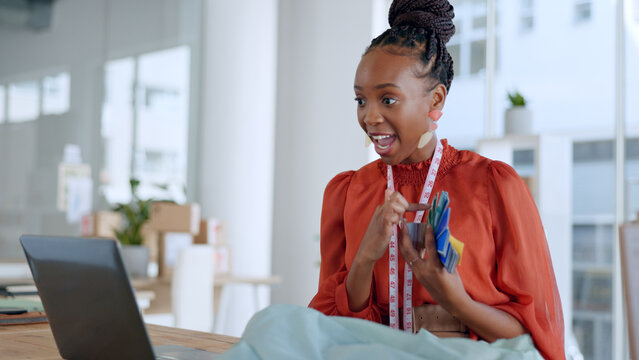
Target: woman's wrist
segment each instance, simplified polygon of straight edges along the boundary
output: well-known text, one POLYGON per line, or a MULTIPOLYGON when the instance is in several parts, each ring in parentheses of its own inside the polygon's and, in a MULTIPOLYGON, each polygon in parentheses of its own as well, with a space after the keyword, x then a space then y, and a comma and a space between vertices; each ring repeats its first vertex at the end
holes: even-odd
POLYGON ((518 320, 506 312, 483 303, 473 300, 469 295, 457 301, 446 310, 452 315, 471 329, 483 340, 491 342, 501 338, 512 338, 525 333, 527 331, 518 320))
POLYGON ((357 312, 361 311, 367 306, 369 298, 370 298, 371 284, 373 277, 373 272, 374 262, 367 260, 361 256, 356 255, 352 265, 347 276, 346 283, 346 289, 350 311, 357 312))
POLYGON ((366 271, 366 272, 370 271, 372 273, 374 266, 377 261, 377 260, 367 256, 360 251, 359 250, 356 254, 355 258, 354 258, 352 267, 356 267, 362 271, 366 271))
POLYGON ((370 269, 372 272, 374 266, 378 259, 376 259, 372 256, 371 256, 365 253, 367 252, 362 251, 362 250, 361 246, 355 255, 355 257, 353 260, 353 266, 355 266, 359 267, 363 269, 370 269))
POLYGON ((458 297, 451 299, 445 304, 439 304, 446 308, 448 312, 456 318, 461 319, 465 317, 465 313, 472 308, 475 302, 466 292, 464 296, 458 297))

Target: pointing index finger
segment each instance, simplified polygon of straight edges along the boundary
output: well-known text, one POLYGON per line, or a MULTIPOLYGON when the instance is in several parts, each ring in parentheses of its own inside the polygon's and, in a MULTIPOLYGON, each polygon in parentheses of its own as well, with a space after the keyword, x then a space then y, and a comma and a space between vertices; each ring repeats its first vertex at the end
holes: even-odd
POLYGON ((431 205, 429 204, 409 203, 406 209, 407 212, 415 212, 423 210, 429 210, 431 207, 431 205))

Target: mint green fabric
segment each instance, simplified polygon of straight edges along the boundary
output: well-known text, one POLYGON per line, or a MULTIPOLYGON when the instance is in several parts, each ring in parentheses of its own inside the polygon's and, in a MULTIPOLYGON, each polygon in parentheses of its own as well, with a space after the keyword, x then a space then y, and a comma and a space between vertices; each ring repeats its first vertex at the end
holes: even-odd
POLYGON ((0 307, 10 307, 21 308, 25 309, 29 311, 36 311, 43 312, 44 310, 41 302, 37 301, 20 299, 7 298, 5 299, 0 299, 0 307))
POLYGON ((291 305, 274 305, 256 314, 249 322, 240 341, 220 357, 223 359, 387 359, 446 359, 483 359, 487 360, 508 359, 543 359, 535 348, 529 335, 523 335, 513 339, 497 341, 491 344, 486 342, 459 338, 441 339, 424 330, 414 335, 391 329, 387 326, 364 320, 354 318, 327 316, 315 310, 291 305))

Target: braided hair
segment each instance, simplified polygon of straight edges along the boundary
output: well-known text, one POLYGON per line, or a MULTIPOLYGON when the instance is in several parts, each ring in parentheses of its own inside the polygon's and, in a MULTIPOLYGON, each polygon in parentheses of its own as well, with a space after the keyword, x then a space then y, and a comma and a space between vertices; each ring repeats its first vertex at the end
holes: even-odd
POLYGON ((416 75, 421 78, 430 78, 442 83, 448 92, 454 75, 452 58, 445 45, 455 33, 455 27, 452 21, 454 17, 454 7, 446 0, 394 0, 389 11, 389 23, 391 27, 373 40, 363 55, 376 48, 392 46, 384 49, 402 55, 414 56, 420 59, 424 67, 424 71, 416 75))

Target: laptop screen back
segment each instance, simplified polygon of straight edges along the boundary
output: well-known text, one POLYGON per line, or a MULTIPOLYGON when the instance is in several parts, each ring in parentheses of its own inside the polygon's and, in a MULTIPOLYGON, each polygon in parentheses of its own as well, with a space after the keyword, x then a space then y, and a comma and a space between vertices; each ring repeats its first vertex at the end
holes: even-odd
POLYGON ((154 359, 153 351, 135 300, 134 294, 122 262, 116 241, 111 239, 33 236, 22 236, 20 240, 24 250, 61 356, 70 359, 154 359))

